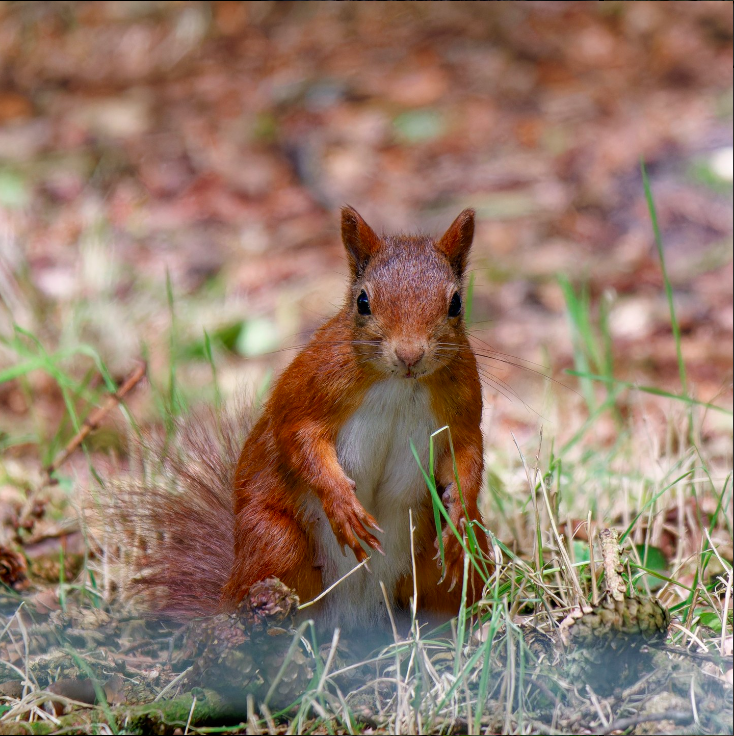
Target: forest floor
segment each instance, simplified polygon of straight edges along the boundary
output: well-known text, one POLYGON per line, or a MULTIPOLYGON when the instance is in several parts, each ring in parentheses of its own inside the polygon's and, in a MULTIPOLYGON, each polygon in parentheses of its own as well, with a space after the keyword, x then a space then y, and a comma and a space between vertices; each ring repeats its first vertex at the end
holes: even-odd
POLYGON ((1 2, 0 12, 0 544, 0 732, 150 729, 271 731, 633 733, 731 730, 732 686, 732 19, 730 3, 453 3, 1 2), (190 636, 148 620, 123 602, 110 542, 91 515, 99 480, 132 473, 128 444, 134 427, 160 427, 170 415, 246 392, 256 405, 297 348, 337 308, 347 279, 337 209, 348 202, 378 230, 441 232, 464 207, 475 207, 478 223, 471 265, 470 333, 486 372, 484 423, 488 485, 482 509, 500 563, 488 578, 485 605, 437 634, 414 628, 409 636, 376 644, 369 658, 345 634, 337 641, 289 623, 268 656, 248 629, 245 650, 261 655, 239 712, 208 680, 192 681, 190 636), (660 600, 672 617, 668 639, 620 672, 616 689, 590 675, 606 665, 579 663, 558 628, 582 600, 597 600, 597 530, 619 530, 630 600, 660 600), (103 415, 100 426, 50 475, 47 471, 92 412, 145 361, 147 378, 103 415), (658 251, 640 163, 645 161, 661 236, 658 251))

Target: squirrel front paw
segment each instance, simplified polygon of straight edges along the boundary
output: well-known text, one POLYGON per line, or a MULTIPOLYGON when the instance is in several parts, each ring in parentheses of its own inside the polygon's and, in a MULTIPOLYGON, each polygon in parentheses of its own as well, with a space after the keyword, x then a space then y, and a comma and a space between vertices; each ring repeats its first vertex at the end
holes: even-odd
MULTIPOLYGON (((449 592, 461 581, 463 574, 463 567, 464 549, 460 540, 447 523, 442 530, 442 542, 444 553, 443 560, 444 570, 440 581, 449 580, 449 592)), ((462 504, 456 493, 456 484, 450 483, 442 495, 442 502, 448 513, 452 523, 460 536, 463 538, 466 530, 466 519, 464 518, 462 504)), ((440 558, 439 538, 434 542, 437 550, 436 559, 440 558)))
POLYGON ((331 503, 325 511, 338 544, 343 551, 346 546, 351 548, 359 562, 366 560, 369 556, 360 543, 360 540, 384 555, 379 539, 366 529, 370 528, 382 532, 374 517, 367 512, 357 499, 355 494, 356 486, 355 482, 349 479, 351 493, 341 497, 338 501, 331 503))
MULTIPOLYGON (((456 585, 461 582, 463 574, 463 569, 464 549, 461 543, 454 533, 450 528, 446 528, 442 535, 442 539, 444 551, 444 569, 441 581, 449 580, 449 591, 453 590, 456 585)), ((465 527, 465 520, 462 518, 457 526, 458 531, 463 535, 465 527)), ((436 540, 436 546, 438 549, 438 540, 436 540)))

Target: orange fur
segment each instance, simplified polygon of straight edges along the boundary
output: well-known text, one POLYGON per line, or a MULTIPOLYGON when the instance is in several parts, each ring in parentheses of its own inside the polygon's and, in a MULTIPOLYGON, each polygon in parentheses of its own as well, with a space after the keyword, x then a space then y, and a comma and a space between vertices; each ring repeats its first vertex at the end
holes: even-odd
MULTIPOLYGON (((358 501, 355 484, 340 465, 337 448, 340 433, 372 387, 384 380, 416 381, 428 391, 436 428, 449 424, 463 501, 459 498, 448 442, 438 442, 436 473, 452 523, 461 530, 464 523, 464 506, 470 520, 480 520, 477 502, 482 483, 481 387, 475 358, 468 343, 462 317, 447 317, 449 301, 460 290, 474 228, 473 211, 463 211, 439 242, 423 237, 401 236, 380 239, 352 208, 343 209, 342 231, 352 276, 345 304, 339 313, 320 328, 279 379, 261 417, 242 447, 234 478, 234 567, 221 597, 224 608, 241 601, 253 583, 274 575, 295 590, 303 602, 316 596, 324 586, 317 551, 319 543, 313 520, 304 510, 306 500, 317 497, 340 547, 347 546, 358 561, 368 557, 363 546, 380 551, 377 522, 358 501), (361 292, 368 296, 374 314, 360 315, 355 305, 361 292)), ((438 585, 442 572, 436 561, 436 532, 428 489, 413 514, 417 524, 419 607, 437 616, 453 615, 459 610, 460 583, 449 593, 449 583, 462 579, 464 551, 450 530, 443 530, 447 581, 438 585)), ((395 583, 395 600, 404 605, 413 591, 410 575, 395 583)), ((481 594, 481 580, 472 574, 473 601, 481 594)))

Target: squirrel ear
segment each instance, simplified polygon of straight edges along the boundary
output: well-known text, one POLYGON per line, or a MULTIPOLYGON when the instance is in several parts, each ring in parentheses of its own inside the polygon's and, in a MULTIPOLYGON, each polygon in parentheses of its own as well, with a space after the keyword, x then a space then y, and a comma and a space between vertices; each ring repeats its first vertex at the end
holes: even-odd
POLYGON ((380 239, 354 208, 350 206, 344 206, 341 211, 342 216, 341 223, 341 235, 349 259, 351 272, 354 278, 361 276, 370 258, 379 248, 381 244, 380 239))
POLYGON ((457 217, 436 245, 437 249, 447 257, 452 268, 460 279, 463 275, 472 243, 475 227, 475 211, 471 209, 465 209, 457 217))

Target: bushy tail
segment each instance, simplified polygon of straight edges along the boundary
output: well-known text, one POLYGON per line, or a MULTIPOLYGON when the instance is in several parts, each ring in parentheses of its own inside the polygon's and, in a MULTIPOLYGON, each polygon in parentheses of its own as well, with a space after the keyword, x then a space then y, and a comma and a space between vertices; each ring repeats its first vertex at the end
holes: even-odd
POLYGON ((175 421, 174 430, 165 436, 149 435, 134 439, 131 466, 128 471, 114 473, 103 481, 103 522, 119 556, 118 584, 124 598, 154 614, 181 620, 214 613, 219 609, 222 589, 229 577, 233 562, 233 532, 232 481, 239 454, 251 424, 249 412, 240 408, 228 411, 210 410, 175 421))

